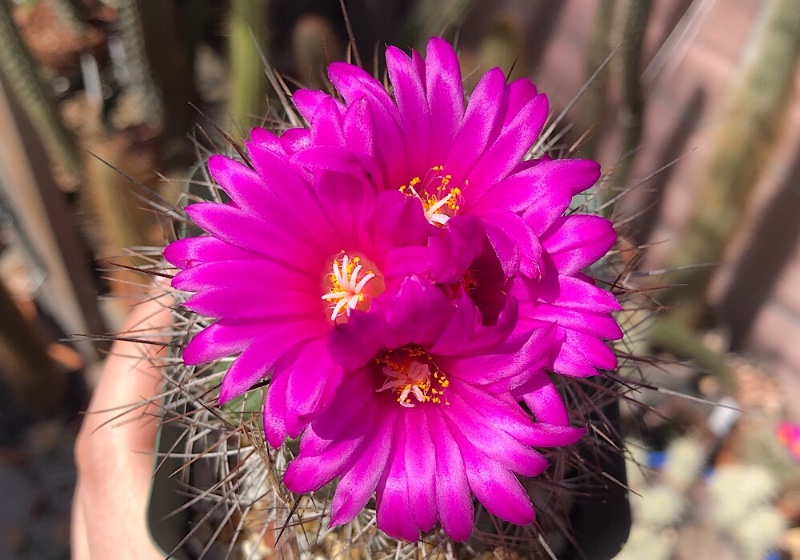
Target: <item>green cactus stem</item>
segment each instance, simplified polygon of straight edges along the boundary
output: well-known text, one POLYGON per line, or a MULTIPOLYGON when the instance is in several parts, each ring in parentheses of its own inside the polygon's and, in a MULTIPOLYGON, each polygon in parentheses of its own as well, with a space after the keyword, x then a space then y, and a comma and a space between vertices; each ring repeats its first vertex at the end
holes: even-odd
POLYGON ((619 188, 625 185, 632 169, 635 152, 640 144, 643 133, 645 102, 645 98, 642 82, 642 53, 645 34, 652 9, 652 0, 637 0, 629 2, 621 46, 622 64, 622 80, 623 102, 622 115, 624 134, 620 160, 613 174, 613 185, 619 188))
POLYGON ((731 97, 725 107, 713 138, 711 155, 704 175, 694 213, 667 266, 671 268, 686 267, 668 277, 669 283, 688 286, 667 290, 658 296, 662 302, 673 307, 673 316, 691 327, 701 326, 708 321, 709 309, 705 296, 714 268, 706 266, 689 268, 685 265, 714 263, 722 259, 726 247, 739 225, 751 193, 762 174, 785 122, 785 115, 791 99, 800 50, 800 11, 796 0, 772 0, 765 4, 766 13, 761 18, 750 41, 749 56, 734 84, 731 97))
POLYGON ((577 155, 580 157, 593 158, 597 150, 603 118, 607 110, 607 102, 609 75, 609 66, 604 67, 598 72, 612 51, 611 42, 611 34, 616 4, 616 0, 599 0, 592 33, 587 46, 585 57, 585 76, 589 84, 582 98, 578 134, 588 133, 577 155))
POLYGON ((334 61, 343 59, 343 47, 331 22, 319 15, 313 14, 307 14, 300 18, 294 27, 292 34, 292 51, 294 58, 294 65, 301 83, 312 89, 326 89, 327 81, 325 72, 327 65, 334 61))
POLYGON ((228 23, 229 49, 231 68, 230 90, 228 108, 230 119, 229 133, 235 138, 239 137, 255 123, 255 119, 265 117, 267 107, 267 81, 264 74, 261 53, 266 53, 269 37, 268 13, 270 0, 233 0, 230 7, 228 23))
POLYGON ((0 281, 0 360, 2 366, 0 373, 11 388, 12 394, 18 405, 35 414, 50 415, 56 414, 64 399, 66 388, 66 381, 47 354, 47 345, 41 334, 22 314, 5 286, 0 281))
POLYGON ((189 101, 195 98, 194 81, 194 53, 208 18, 209 0, 193 0, 187 3, 180 3, 150 0, 137 2, 147 67, 150 73, 151 87, 155 87, 163 113, 161 133, 169 139, 183 142, 195 116, 189 101))
POLYGON ((64 125, 53 96, 40 75, 37 67, 21 38, 12 18, 12 3, 3 1, 0 5, 0 54, 0 72, 3 82, 13 91, 42 141, 53 166, 54 174, 59 184, 65 191, 75 191, 83 178, 82 163, 78 148, 71 133, 64 125))
MULTIPOLYGON (((160 92, 152 76, 150 63, 146 46, 143 23, 136 0, 115 0, 115 4, 118 10, 118 16, 117 20, 125 52, 127 70, 130 77, 127 87, 135 102, 138 120, 156 129, 160 129, 165 118, 164 107, 160 92)), ((169 2, 151 2, 142 3, 152 7, 162 4, 169 4, 169 2)))
POLYGON ((462 24, 473 7, 477 4, 477 0, 439 0, 437 1, 425 1, 415 2, 413 10, 409 16, 402 35, 421 52, 424 52, 427 41, 431 36, 437 36, 450 29, 456 29, 462 24))

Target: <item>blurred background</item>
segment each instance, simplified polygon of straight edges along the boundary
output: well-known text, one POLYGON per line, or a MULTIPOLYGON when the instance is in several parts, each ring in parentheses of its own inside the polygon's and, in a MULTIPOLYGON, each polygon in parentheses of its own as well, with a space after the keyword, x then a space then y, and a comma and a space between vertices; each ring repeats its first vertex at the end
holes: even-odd
POLYGON ((0 558, 68 558, 69 510, 74 481, 72 442, 107 345, 102 339, 113 332, 150 279, 129 269, 155 263, 168 221, 158 212, 176 198, 206 151, 225 151, 228 137, 239 143, 253 125, 281 121, 278 94, 301 87, 327 88, 324 68, 330 61, 359 57, 365 68, 381 73, 385 44, 423 50, 428 37, 440 34, 456 42, 468 88, 491 66, 503 66, 510 78, 529 77, 550 97, 554 126, 549 146, 553 155, 596 158, 606 172, 593 202, 613 219, 621 238, 616 254, 630 337, 620 349, 624 375, 657 388, 627 395, 645 404, 622 406, 630 454, 640 464, 629 473, 635 522, 624 555, 630 558, 800 558, 800 219, 800 99, 797 94, 800 47, 800 0, 406 0, 345 0, 358 50, 352 52, 339 0, 0 0, 0 497, 0 558), (264 58, 282 78, 277 93, 265 75, 264 58))

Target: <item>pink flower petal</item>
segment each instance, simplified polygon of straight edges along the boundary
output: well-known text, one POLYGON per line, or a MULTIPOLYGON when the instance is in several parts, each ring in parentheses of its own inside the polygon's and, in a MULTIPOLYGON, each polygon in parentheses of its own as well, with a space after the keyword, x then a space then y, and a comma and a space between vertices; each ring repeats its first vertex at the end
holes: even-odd
POLYGON ((461 396, 458 390, 459 385, 452 386, 446 393, 451 405, 445 413, 451 432, 462 449, 472 446, 487 456, 496 458, 497 461, 513 472, 526 476, 537 476, 547 469, 549 463, 541 454, 522 443, 496 425, 506 419, 492 415, 491 419, 481 414, 480 409, 471 407, 461 396))
POLYGON ((288 436, 285 417, 285 396, 287 385, 287 375, 278 375, 272 377, 267 392, 263 414, 263 419, 265 434, 265 438, 269 445, 275 448, 279 448, 284 442, 288 436))
POLYGON ((308 418, 323 411, 329 406, 335 391, 341 381, 343 374, 342 367, 333 362, 327 348, 327 340, 323 338, 310 341, 302 347, 297 357, 293 359, 292 369, 288 379, 287 407, 299 416, 308 418))
POLYGON ((460 449, 454 440, 447 425, 438 410, 434 410, 428 416, 429 426, 432 434, 436 463, 436 492, 437 506, 442 526, 447 534, 455 541, 466 541, 472 532, 474 512, 470 489, 460 449))
POLYGON ((317 250, 305 244, 308 238, 301 239, 297 234, 296 229, 287 229, 286 214, 263 215, 257 216, 243 212, 231 206, 214 203, 198 203, 187 207, 186 211, 197 225, 218 238, 231 244, 290 265, 298 262, 320 262, 320 256, 317 250), (274 218, 274 222, 265 221, 274 218))
POLYGON ((547 375, 542 374, 536 377, 533 383, 526 386, 522 397, 525 403, 530 409, 537 421, 558 426, 569 426, 569 418, 567 409, 558 391, 553 383, 547 375))
POLYGON ((298 322, 287 324, 279 328, 274 328, 267 330, 243 352, 233 363, 223 379, 220 389, 219 401, 223 403, 242 394, 258 381, 265 377, 271 367, 288 351, 300 343, 313 337, 314 331, 308 329, 308 322, 298 322))
POLYGON ((494 185, 510 173, 535 142, 540 133, 548 114, 548 105, 547 98, 541 93, 529 100, 512 118, 510 122, 505 123, 497 138, 489 145, 469 174, 470 192, 480 196, 484 190, 494 185))
POLYGON ((182 239, 173 242, 164 249, 163 254, 165 259, 172 264, 183 269, 189 269, 203 263, 216 262, 230 260, 248 260, 254 258, 254 253, 241 248, 211 236, 201 236, 182 239))
POLYGON ((427 45, 426 58, 426 89, 431 117, 431 160, 434 165, 441 165, 452 148, 452 142, 461 125, 464 114, 464 93, 459 63, 454 50, 447 42, 439 38, 432 38, 427 45))
POLYGON ((308 123, 313 124, 326 121, 335 120, 343 114, 344 110, 344 106, 325 92, 317 90, 299 89, 292 94, 292 101, 300 114, 308 123))
POLYGON ((444 166, 453 177, 454 184, 462 184, 469 178, 469 174, 488 146, 496 137, 502 124, 501 110, 505 83, 505 77, 501 69, 495 68, 485 74, 479 82, 471 97, 461 126, 454 140, 450 153, 444 166))
POLYGON ((616 234, 611 223, 602 217, 596 216, 575 215, 557 220, 547 233, 541 239, 543 247, 552 257, 561 275, 571 275, 580 271, 594 262, 607 253, 616 240, 616 234))
POLYGON ((507 210, 496 209, 481 214, 482 221, 488 238, 497 255, 507 279, 518 271, 525 276, 531 278, 537 278, 541 276, 543 267, 542 258, 542 249, 539 240, 522 220, 515 214, 507 210))
POLYGON ((420 73, 416 62, 395 47, 389 47, 386 52, 387 68, 390 80, 394 87, 394 94, 398 108, 405 141, 405 151, 408 156, 406 164, 409 170, 424 170, 429 159, 430 143, 433 135, 431 129, 431 118, 425 88, 425 75, 420 73))
POLYGON ((393 438, 393 444, 389 453, 388 463, 377 486, 377 524, 379 528, 392 538, 415 542, 418 537, 418 530, 412 518, 412 511, 409 503, 408 484, 413 475, 407 472, 404 457, 404 453, 406 442, 406 434, 401 418, 395 427, 393 438))
POLYGON ((192 339, 183 350, 183 361, 188 365, 196 365, 213 361, 223 357, 241 352, 254 340, 260 336, 264 327, 258 322, 253 323, 247 322, 239 324, 228 324, 223 320, 211 325, 194 335, 192 339))
POLYGON ((425 412, 420 406, 420 410, 409 410, 404 414, 405 424, 401 429, 405 432, 405 470, 407 474, 408 496, 408 502, 414 522, 418 530, 425 533, 430 530, 436 521, 438 514, 436 502, 436 461, 431 429, 425 412))
POLYGON ((535 513, 529 496, 518 480, 505 468, 476 450, 464 450, 465 465, 470 487, 478 499, 486 508, 489 512, 507 521, 520 525, 526 525, 532 523, 535 518, 535 513))
POLYGON ((353 463, 341 477, 336 489, 331 506, 331 526, 337 526, 352 520, 366 505, 373 494, 387 463, 392 446, 392 435, 397 417, 397 409, 389 409, 384 411, 375 419, 374 430, 370 436, 356 455, 353 463))
POLYGON ((540 236, 551 227, 555 220, 563 215, 575 195, 591 187, 600 176, 600 167, 596 162, 588 160, 541 160, 534 162, 529 162, 520 170, 508 176, 474 202, 475 206, 490 208, 496 207, 505 208, 515 212, 522 212, 526 222, 536 235, 540 236))

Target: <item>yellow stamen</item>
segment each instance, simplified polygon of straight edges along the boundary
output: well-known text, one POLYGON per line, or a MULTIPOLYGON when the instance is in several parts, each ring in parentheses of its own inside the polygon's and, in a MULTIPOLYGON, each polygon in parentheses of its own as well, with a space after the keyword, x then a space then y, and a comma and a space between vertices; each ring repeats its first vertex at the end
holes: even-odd
POLYGON ((427 351, 415 346, 408 346, 400 349, 383 351, 375 360, 387 378, 384 384, 376 392, 391 390, 398 394, 397 401, 402 407, 411 408, 415 406, 412 397, 419 403, 450 404, 443 395, 449 384, 445 374, 436 365, 427 351))
MULTIPOLYGON (((425 214, 425 218, 432 224, 442 228, 460 209, 460 204, 462 200, 462 190, 459 186, 451 187, 452 175, 448 174, 441 174, 444 168, 441 164, 432 167, 430 171, 423 180, 415 176, 407 185, 403 185, 399 188, 400 192, 416 198, 421 201, 425 214)), ((468 186, 468 181, 464 181, 464 186, 468 186)))

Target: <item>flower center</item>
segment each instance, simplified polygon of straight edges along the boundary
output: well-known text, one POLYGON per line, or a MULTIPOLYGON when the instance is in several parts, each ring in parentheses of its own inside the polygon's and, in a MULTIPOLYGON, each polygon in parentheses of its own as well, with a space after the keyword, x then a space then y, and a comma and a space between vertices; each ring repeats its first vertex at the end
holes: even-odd
MULTIPOLYGON (((398 189, 401 193, 417 198, 422 203, 426 219, 432 224, 442 228, 460 209, 460 204, 463 199, 461 189, 457 186, 453 187, 449 186, 453 177, 449 174, 444 174, 444 166, 438 165, 432 167, 423 180, 419 177, 414 177, 407 185, 403 185, 398 189)), ((464 186, 468 185, 468 181, 464 181, 464 186)))
POLYGON ((428 352, 416 346, 411 345, 402 348, 382 351, 375 359, 376 363, 386 377, 384 384, 375 391, 379 392, 390 390, 397 394, 397 402, 404 407, 411 408, 415 406, 413 399, 420 403, 449 404, 443 394, 450 383, 444 372, 439 369, 428 352))
POLYGON ((327 277, 327 284, 328 292, 320 297, 331 305, 330 321, 335 321, 342 315, 349 316, 352 310, 358 308, 364 310, 368 308, 370 299, 378 294, 369 288, 378 287, 374 285, 379 283, 374 272, 365 268, 361 258, 357 256, 351 257, 342 250, 333 260, 331 273, 327 277))

